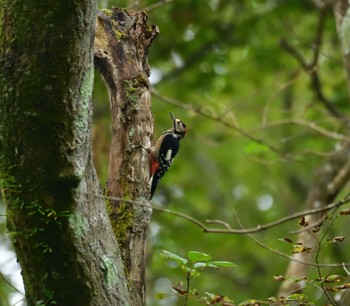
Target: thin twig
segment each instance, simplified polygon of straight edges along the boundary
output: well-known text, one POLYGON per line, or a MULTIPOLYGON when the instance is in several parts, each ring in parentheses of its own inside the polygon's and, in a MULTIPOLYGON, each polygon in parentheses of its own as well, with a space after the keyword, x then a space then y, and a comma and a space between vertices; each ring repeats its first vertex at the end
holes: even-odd
POLYGON ((342 263, 342 267, 348 276, 350 276, 350 272, 347 268, 344 262, 342 263))
MULTIPOLYGON (((183 213, 171 210, 164 208, 153 206, 152 207, 153 210, 158 212, 165 213, 179 217, 188 221, 198 226, 203 232, 208 233, 235 234, 248 234, 260 232, 277 226, 292 220, 300 218, 307 215, 310 215, 328 211, 346 204, 350 202, 350 197, 346 196, 344 199, 337 202, 332 203, 323 207, 307 210, 295 213, 279 219, 275 221, 262 225, 257 225, 256 227, 243 229, 234 229, 230 227, 225 229, 221 228, 211 228, 207 226, 199 220, 193 217, 183 213)), ((122 201, 127 203, 134 204, 141 206, 149 207, 149 205, 144 202, 137 201, 125 200, 123 198, 106 196, 102 195, 95 195, 95 197, 105 199, 117 201, 122 201)), ((226 223, 223 220, 221 223, 222 224, 226 223)), ((215 220, 217 223, 219 221, 215 220)))
MULTIPOLYGON (((319 279, 322 280, 322 275, 321 270, 319 264, 319 258, 322 247, 322 241, 324 240, 328 233, 330 229, 333 225, 335 220, 333 217, 332 220, 329 226, 328 226, 323 234, 319 240, 314 236, 313 236, 316 240, 318 244, 317 252, 316 253, 315 257, 315 261, 317 265, 317 271, 319 279)), ((326 295, 327 299, 329 300, 332 305, 336 305, 332 298, 327 291, 324 285, 324 282, 321 281, 320 284, 322 292, 326 295)))
MULTIPOLYGON (((324 268, 335 267, 342 267, 347 266, 345 267, 350 267, 350 263, 348 264, 343 263, 341 264, 318 264, 307 262, 302 261, 295 258, 294 257, 277 250, 271 248, 266 245, 257 239, 251 234, 250 233, 246 235, 252 240, 262 248, 267 250, 280 256, 286 258, 290 260, 307 266, 324 268)), ((242 230, 246 230, 245 229, 239 219, 235 211, 233 211, 233 212, 235 219, 240 226, 242 230)))
POLYGON ((14 306, 18 304, 18 303, 26 301, 25 300, 25 298, 23 298, 19 300, 13 304, 11 305, 14 306))
POLYGON ((317 60, 318 56, 316 52, 319 48, 314 52, 314 58, 310 64, 306 61, 299 51, 295 48, 287 41, 283 39, 280 43, 281 46, 297 60, 305 72, 309 74, 311 82, 312 88, 314 90, 315 94, 318 99, 326 108, 330 114, 344 122, 348 122, 348 119, 338 111, 333 102, 328 99, 324 94, 322 90, 321 82, 318 73, 317 66, 317 62, 314 61, 317 60))
POLYGON ((317 69, 318 61, 321 48, 322 41, 325 21, 326 14, 326 10, 320 10, 319 20, 316 35, 315 41, 313 45, 313 58, 309 64, 300 52, 285 40, 281 40, 281 46, 297 60, 301 66, 310 76, 312 88, 320 102, 323 103, 327 110, 335 117, 342 120, 342 121, 346 122, 349 120, 341 114, 335 106, 333 102, 326 98, 322 91, 321 87, 322 88, 317 69))
POLYGON ((190 275, 192 271, 192 269, 191 269, 187 272, 186 277, 186 291, 184 305, 184 306, 188 305, 187 304, 189 294, 190 286, 190 281, 191 279, 190 275))
POLYGON ((202 116, 220 123, 221 124, 236 131, 236 132, 252 141, 265 146, 270 150, 285 159, 289 161, 296 161, 289 157, 284 155, 282 151, 275 146, 266 142, 261 138, 250 135, 250 133, 241 128, 235 124, 231 122, 225 121, 222 116, 217 116, 205 111, 202 107, 196 107, 190 104, 182 102, 172 98, 164 96, 152 87, 151 91, 154 95, 164 102, 171 105, 190 111, 202 116))
POLYGON ((321 225, 328 216, 326 215, 328 214, 324 214, 318 221, 306 227, 299 230, 289 231, 289 234, 300 234, 298 233, 309 231, 315 228, 316 227, 321 225))
POLYGON ((220 224, 227 228, 228 229, 232 229, 230 225, 226 222, 225 222, 222 220, 206 220, 206 223, 211 224, 220 224))
POLYGON ((248 133, 252 133, 258 131, 260 131, 264 129, 287 125, 294 125, 304 127, 309 129, 323 136, 337 140, 345 141, 350 141, 350 137, 345 135, 334 132, 327 130, 313 122, 301 119, 291 119, 287 120, 284 120, 276 121, 264 124, 263 126, 252 129, 246 132, 248 133))
POLYGON ((7 278, 3 273, 0 273, 0 276, 10 287, 23 296, 25 295, 25 294, 15 287, 7 278))
POLYGON ((346 198, 346 199, 324 206, 324 207, 312 209, 296 213, 290 215, 269 223, 251 228, 241 229, 234 229, 210 228, 208 227, 198 220, 188 215, 167 209, 162 208, 158 207, 152 207, 156 211, 163 212, 180 217, 189 221, 195 224, 201 228, 204 232, 209 233, 235 234, 248 234, 260 232, 279 225, 295 219, 297 219, 307 215, 317 214, 318 213, 328 211, 335 208, 339 207, 345 204, 350 202, 350 199, 346 198))
POLYGON ((318 63, 318 61, 320 53, 323 37, 324 27, 326 19, 327 11, 326 9, 321 9, 323 10, 319 10, 319 16, 316 34, 315 40, 313 46, 313 51, 314 49, 313 55, 313 59, 310 65, 312 66, 316 66, 318 63))

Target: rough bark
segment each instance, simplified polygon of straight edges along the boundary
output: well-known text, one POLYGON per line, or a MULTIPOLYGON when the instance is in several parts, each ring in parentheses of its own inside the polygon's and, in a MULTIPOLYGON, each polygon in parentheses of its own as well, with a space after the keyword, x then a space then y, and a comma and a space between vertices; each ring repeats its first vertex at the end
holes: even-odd
POLYGON ((7 206, 8 227, 22 271, 28 305, 35 305, 40 302, 50 305, 132 305, 129 294, 118 245, 108 218, 104 203, 94 196, 99 193, 98 183, 91 159, 91 98, 93 75, 93 64, 92 49, 96 11, 96 1, 77 0, 69 1, 53 0, 49 2, 41 0, 2 0, 0 8, 0 123, 1 181, 7 206))
POLYGON ((145 301, 145 252, 147 229, 152 212, 149 197, 149 174, 147 153, 140 149, 139 145, 150 147, 150 137, 153 131, 150 98, 150 91, 148 77, 150 72, 147 60, 148 50, 153 40, 158 33, 157 26, 147 26, 147 15, 143 12, 130 12, 117 8, 99 11, 96 26, 95 51, 95 63, 105 81, 110 100, 112 127, 112 136, 109 163, 109 179, 107 189, 109 196, 120 198, 120 201, 113 200, 109 202, 110 214, 114 231, 122 250, 125 267, 128 278, 134 305, 143 305, 145 301))

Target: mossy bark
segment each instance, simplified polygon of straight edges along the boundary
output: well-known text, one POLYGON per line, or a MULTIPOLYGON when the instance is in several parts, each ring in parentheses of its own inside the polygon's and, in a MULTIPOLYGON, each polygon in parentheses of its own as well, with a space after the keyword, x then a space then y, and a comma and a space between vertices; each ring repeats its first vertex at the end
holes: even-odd
POLYGON ((28 304, 33 305, 39 302, 58 305, 132 305, 119 250, 103 201, 96 197, 100 192, 91 157, 91 98, 93 75, 93 63, 92 50, 96 12, 96 2, 83 0, 64 1, 58 0, 47 1, 39 0, 2 0, 0 7, 0 148, 1 180, 7 206, 8 227, 22 270, 28 304))
POLYGON ((123 9, 113 8, 114 9, 99 11, 96 26, 95 51, 95 62, 106 84, 109 93, 111 109, 112 129, 112 139, 109 162, 109 179, 107 189, 110 196, 120 198, 109 203, 111 221, 117 238, 122 250, 125 267, 133 297, 133 305, 143 305, 145 301, 145 249, 148 223, 152 212, 149 197, 149 180, 148 157, 146 152, 140 149, 140 145, 150 147, 150 137, 153 131, 150 97, 148 77, 150 72, 147 60, 148 50, 153 40, 159 32, 157 26, 147 26, 147 15, 143 12, 129 12, 123 9))

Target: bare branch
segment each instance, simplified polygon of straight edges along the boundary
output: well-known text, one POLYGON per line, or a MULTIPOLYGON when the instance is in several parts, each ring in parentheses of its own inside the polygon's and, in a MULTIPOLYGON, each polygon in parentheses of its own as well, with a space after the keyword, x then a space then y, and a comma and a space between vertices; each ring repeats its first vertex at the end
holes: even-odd
POLYGON ((295 161, 290 157, 286 156, 280 149, 275 146, 264 141, 263 139, 250 135, 250 133, 244 130, 237 125, 232 122, 226 121, 221 115, 217 116, 210 113, 206 111, 201 107, 197 107, 190 104, 179 101, 169 97, 164 96, 152 87, 151 91, 154 95, 164 102, 171 105, 190 111, 202 116, 220 123, 225 126, 234 130, 243 136, 254 142, 261 144, 265 146, 273 152, 280 156, 285 160, 291 161, 295 161))
POLYGON ((284 120, 267 123, 260 127, 255 128, 248 131, 246 132, 248 133, 252 133, 256 131, 258 131, 269 128, 272 128, 285 125, 294 125, 304 127, 309 129, 323 136, 343 141, 345 140, 350 141, 350 137, 342 134, 327 130, 313 122, 301 119, 291 119, 287 120, 284 120))
MULTIPOLYGON (((345 267, 343 266, 349 267, 350 263, 348 264, 343 263, 339 264, 317 264, 300 260, 294 257, 284 253, 278 250, 270 248, 268 246, 257 239, 251 234, 249 232, 248 237, 251 239, 262 248, 267 250, 278 255, 288 259, 292 261, 306 266, 317 267, 327 268, 328 267, 345 267)), ((238 224, 241 226, 242 230, 245 230, 236 213, 233 211, 234 216, 238 224)))
MULTIPOLYGON (((234 229, 229 226, 226 226, 226 229, 220 228, 212 228, 208 227, 202 222, 186 214, 163 208, 153 206, 153 210, 156 211, 170 214, 184 219, 193 223, 202 229, 203 232, 210 233, 233 234, 248 234, 260 232, 282 224, 287 222, 293 220, 300 218, 304 216, 316 214, 334 209, 339 207, 350 202, 350 198, 346 197, 346 198, 342 200, 328 205, 323 207, 308 210, 296 213, 290 215, 279 219, 273 222, 262 225, 258 225, 252 228, 238 229, 234 229)), ((224 221, 220 221, 221 225, 226 223, 224 221)), ((218 220, 214 220, 214 223, 219 223, 218 220)), ((213 221, 209 222, 213 224, 213 221)))
MULTIPOLYGON (((335 154, 330 157, 324 165, 318 168, 316 172, 306 200, 306 207, 313 209, 325 207, 326 203, 333 201, 349 180, 350 176, 350 162, 348 157, 349 147, 349 143, 344 143, 344 148, 340 151, 335 150, 335 154)), ((310 252, 306 252, 294 254, 297 259, 312 263, 313 259, 313 255, 317 250, 317 233, 310 231, 306 232, 304 231, 299 233, 297 240, 303 244, 310 248, 310 252)), ((298 278, 306 275, 308 270, 306 266, 302 265, 295 261, 291 261, 289 264, 285 274, 291 276, 298 277, 298 278)), ((287 282, 283 282, 280 287, 279 294, 281 296, 285 296, 294 291, 302 289, 300 284, 287 282)), ((322 214, 305 215, 306 222, 310 224, 316 223, 322 218, 322 214)), ((343 199, 345 200, 349 200, 349 194, 343 199)))
POLYGON ((347 268, 347 266, 343 261, 342 266, 347 275, 350 276, 350 272, 347 268))
POLYGON ((308 226, 299 230, 291 231, 289 231, 289 234, 298 234, 302 232, 306 232, 315 229, 315 228, 320 226, 327 217, 327 214, 324 214, 320 219, 308 226))
POLYGON ((319 12, 319 18, 318 22, 316 35, 315 40, 313 46, 314 53, 313 54, 313 58, 310 65, 311 66, 313 67, 317 65, 321 48, 323 36, 325 22, 326 18, 327 10, 325 9, 321 9, 319 12))
POLYGON ((7 278, 4 274, 0 272, 0 277, 15 291, 23 296, 25 296, 25 294, 20 290, 13 285, 7 278))
MULTIPOLYGON (((332 226, 333 226, 334 222, 335 219, 333 218, 331 223, 327 227, 325 231, 321 237, 321 239, 317 239, 318 238, 314 237, 316 239, 317 243, 318 244, 317 249, 315 256, 315 260, 316 264, 319 265, 319 258, 322 247, 322 241, 324 240, 332 226)), ((322 291, 326 296, 332 305, 337 305, 327 291, 324 285, 324 282, 320 282, 320 287, 322 291)), ((322 274, 320 267, 318 266, 317 269, 317 271, 319 279, 323 279, 322 274)))
POLYGON ((228 229, 232 229, 230 225, 228 223, 221 220, 206 220, 206 223, 211 224, 220 224, 227 228, 228 229))
MULTIPOLYGON (((309 64, 297 49, 293 47, 290 43, 283 39, 282 39, 280 43, 282 47, 296 59, 305 72, 309 74, 312 88, 317 98, 326 108, 331 115, 338 119, 343 120, 341 121, 346 122, 349 120, 341 114, 335 106, 333 102, 328 99, 323 93, 321 84, 317 69, 317 63, 319 51, 319 47, 315 49, 314 53, 314 57, 310 64, 309 64)), ((321 42, 320 37, 315 41, 321 42)))

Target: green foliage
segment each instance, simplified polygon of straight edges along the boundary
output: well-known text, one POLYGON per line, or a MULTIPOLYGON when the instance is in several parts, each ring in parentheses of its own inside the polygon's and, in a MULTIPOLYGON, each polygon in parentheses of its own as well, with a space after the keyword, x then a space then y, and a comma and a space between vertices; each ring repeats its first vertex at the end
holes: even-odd
MULTIPOLYGON (((203 296, 198 295, 198 290, 190 290, 190 283, 192 279, 200 276, 202 271, 208 268, 220 269, 221 267, 230 268, 237 267, 234 263, 227 261, 213 261, 210 255, 202 252, 194 251, 189 251, 188 256, 189 260, 182 257, 178 255, 165 250, 159 255, 163 258, 174 261, 177 263, 185 278, 186 282, 186 288, 184 291, 181 286, 173 286, 173 289, 177 291, 180 294, 185 296, 185 305, 187 305, 188 298, 205 303, 209 302, 210 305, 225 301, 226 305, 234 305, 228 303, 232 302, 226 297, 220 295, 204 292, 203 296)), ((158 294, 157 298, 159 299, 162 297, 158 294)))
MULTIPOLYGON (((320 14, 310 1, 255 1, 187 0, 165 1, 143 0, 135 10, 146 9, 150 22, 160 27, 160 33, 149 52, 153 86, 161 95, 152 95, 152 108, 155 124, 154 138, 169 127, 168 111, 172 112, 187 124, 189 130, 172 167, 159 186, 153 204, 176 210, 200 220, 222 220, 234 228, 240 228, 231 213, 234 208, 243 226, 248 227, 263 224, 303 209, 315 171, 342 142, 312 129, 314 124, 330 132, 347 135, 347 127, 329 113, 326 107, 318 98, 310 79, 310 71, 304 71, 297 59, 282 47, 281 41, 287 41, 308 64, 313 60, 320 14), (291 120, 301 119, 308 124, 291 124, 291 120), (170 98, 177 103, 166 103, 162 97, 170 98), (263 206, 265 200, 270 198, 270 206, 263 206), (147 9, 154 4, 160 4, 152 9, 147 9)), ((148 280, 149 305, 157 305, 164 301, 169 305, 178 305, 178 301, 160 292, 156 301, 153 296, 159 286, 175 278, 181 266, 193 268, 191 283, 195 287, 221 292, 223 297, 234 295, 235 301, 245 301, 240 305, 269 305, 277 301, 276 294, 281 282, 270 282, 274 275, 283 275, 289 260, 269 251, 277 249, 288 254, 309 254, 308 245, 301 245, 289 231, 304 229, 303 223, 291 222, 258 234, 256 238, 271 249, 260 249, 246 235, 205 234, 186 220, 155 212, 150 226, 148 280), (209 269, 208 262, 216 266, 215 261, 198 260, 196 267, 189 254, 187 259, 174 254, 183 254, 188 248, 210 253, 215 258, 234 258, 238 265, 234 275, 228 275, 224 269, 209 269), (168 269, 164 269, 164 262, 155 255, 164 249, 173 250, 168 259, 177 263, 176 269, 170 262, 168 269), (287 243, 285 236, 292 241, 287 243)), ((327 7, 318 61, 315 68, 319 74, 322 92, 343 116, 349 116, 349 101, 342 58, 332 10, 327 7)), ((94 102, 94 161, 102 183, 107 179, 109 139, 110 132, 108 96, 98 75, 95 79, 94 102)), ((306 280, 305 294, 294 294, 284 298, 282 302, 294 302, 306 305, 325 304, 325 296, 320 287, 322 282, 332 295, 348 283, 342 279, 344 272, 341 268, 320 268, 321 278, 316 268, 306 280), (342 281, 327 285, 327 281, 334 278, 342 281)), ((328 220, 320 228, 319 235, 328 234, 318 247, 320 263, 347 262, 350 230, 347 218, 338 218, 327 232, 328 220)), ((127 99, 131 106, 137 96, 137 80, 125 84, 127 99)), ((53 220, 55 215, 31 202, 29 211, 48 220, 53 220)), ((130 225, 129 211, 122 207, 120 213, 123 217, 120 234, 130 225)), ((99 1, 100 6, 128 6, 132 1, 112 1, 99 1)), ((220 297, 202 292, 202 299, 220 302, 220 297)), ((8 188, 17 188, 12 182, 8 181, 8 188)), ((179 293, 187 291, 180 286, 176 286, 179 293)), ((344 209, 344 216, 350 214, 344 209)))

